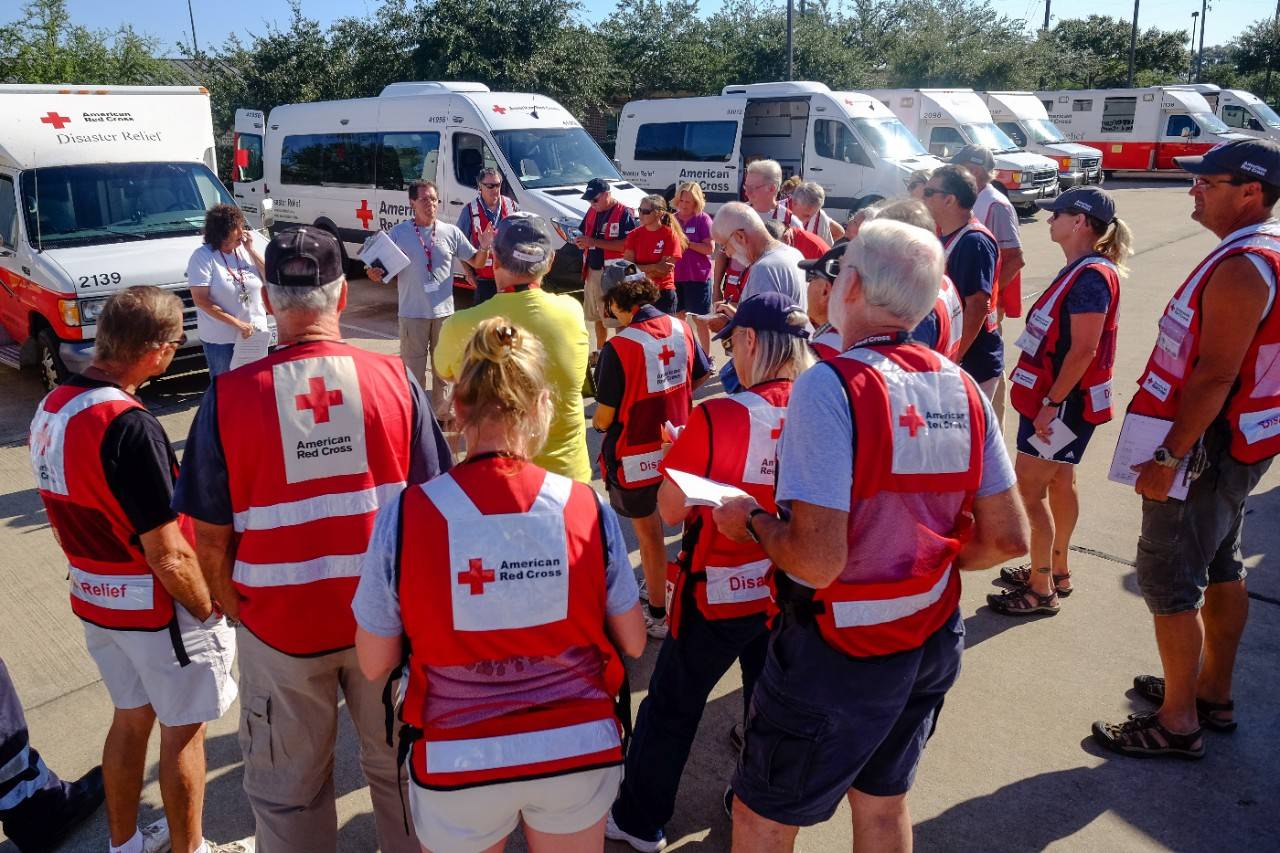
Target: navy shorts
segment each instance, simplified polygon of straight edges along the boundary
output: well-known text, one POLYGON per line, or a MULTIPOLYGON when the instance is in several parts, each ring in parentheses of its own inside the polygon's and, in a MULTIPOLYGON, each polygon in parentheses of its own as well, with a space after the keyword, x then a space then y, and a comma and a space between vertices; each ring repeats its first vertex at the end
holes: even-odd
POLYGON ((611 507, 621 516, 628 518, 644 518, 657 511, 658 493, 661 483, 635 488, 626 488, 607 481, 606 487, 611 507))
POLYGON ((674 289, 661 289, 657 300, 653 303, 654 307, 666 314, 675 314, 677 310, 677 291, 674 289))
POLYGON ((925 744, 932 734, 946 693, 958 677, 965 629, 958 608, 946 624, 916 649, 878 657, 852 658, 827 645, 812 622, 798 623, 791 617, 781 617, 771 637, 765 667, 755 687, 745 733, 745 743, 732 783, 735 795, 754 812, 766 818, 790 826, 812 826, 828 820, 851 789, 875 796, 898 796, 910 790, 925 744))
POLYGON ((682 312, 702 315, 709 314, 711 310, 711 284, 709 279, 702 281, 677 281, 676 286, 678 298, 678 310, 682 312))
MULTIPOLYGON (((1060 409, 1059 416, 1063 422, 1077 437, 1058 450, 1052 457, 1052 461, 1076 465, 1081 461, 1097 425, 1085 420, 1083 416, 1083 395, 1074 391, 1069 395, 1060 409)), ((1017 451, 1039 459, 1045 458, 1029 441, 1034 435, 1033 419, 1020 414, 1016 445, 1017 451)))

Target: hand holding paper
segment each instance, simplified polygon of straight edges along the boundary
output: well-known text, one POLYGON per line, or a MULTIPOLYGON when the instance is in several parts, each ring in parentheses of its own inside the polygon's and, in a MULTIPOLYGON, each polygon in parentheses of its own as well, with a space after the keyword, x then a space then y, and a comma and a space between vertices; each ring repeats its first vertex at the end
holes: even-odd
POLYGON ((734 497, 751 497, 737 487, 721 483, 674 469, 667 469, 666 474, 685 496, 685 506, 700 506, 719 507, 727 500, 734 497))

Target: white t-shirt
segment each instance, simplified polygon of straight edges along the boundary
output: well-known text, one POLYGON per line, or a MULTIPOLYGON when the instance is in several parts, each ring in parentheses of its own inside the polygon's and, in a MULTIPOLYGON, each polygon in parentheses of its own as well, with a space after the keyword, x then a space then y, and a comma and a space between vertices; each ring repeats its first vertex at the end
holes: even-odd
POLYGON ((807 312, 807 290, 803 272, 798 265, 805 258, 796 248, 783 244, 779 244, 761 256, 751 265, 746 285, 741 296, 742 300, 756 294, 769 291, 777 291, 787 295, 807 312))
POLYGON ((992 232, 1000 249, 1021 248, 1020 242, 1018 216, 1010 200, 993 185, 989 183, 977 196, 972 212, 973 216, 992 232))
MULTIPOLYGON (((191 257, 186 272, 188 287, 207 286, 212 302, 238 320, 248 322, 260 328, 267 328, 267 316, 262 296, 263 282, 253 262, 244 247, 237 247, 233 253, 225 253, 205 243, 197 249, 191 257)), ((197 308, 197 330, 202 342, 217 344, 235 343, 240 337, 239 330, 197 308)))

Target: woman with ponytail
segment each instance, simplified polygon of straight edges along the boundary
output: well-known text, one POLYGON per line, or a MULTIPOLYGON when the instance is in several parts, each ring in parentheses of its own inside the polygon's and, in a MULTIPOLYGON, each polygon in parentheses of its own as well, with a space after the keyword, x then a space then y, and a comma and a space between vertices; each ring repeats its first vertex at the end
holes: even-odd
POLYGON ((669 208, 663 195, 652 194, 644 197, 637 209, 640 226, 627 234, 623 258, 634 263, 659 289, 659 298, 653 305, 666 314, 675 314, 677 310, 677 297, 675 268, 688 245, 688 240, 675 215, 669 208))
POLYGON ((644 650, 645 628, 637 602, 638 589, 617 518, 589 487, 530 463, 545 441, 552 413, 541 344, 502 316, 480 321, 465 351, 453 402, 469 456, 446 475, 406 490, 379 514, 353 606, 358 624, 357 651, 362 670, 369 679, 385 679, 407 656, 400 711, 402 760, 408 765, 410 810, 418 839, 426 850, 500 850, 521 819, 531 851, 599 851, 603 845, 605 817, 622 779, 622 728, 613 705, 625 678, 620 654, 636 657, 644 650))
POLYGON ((1001 579, 1012 586, 1005 592, 987 596, 993 610, 1008 615, 1056 614, 1060 599, 1073 591, 1068 563, 1070 539, 1079 514, 1075 472, 1096 427, 1112 419, 1112 371, 1115 359, 1119 304, 1119 279, 1126 271, 1123 263, 1133 251, 1130 229, 1115 214, 1113 197, 1097 187, 1076 187, 1039 206, 1050 211, 1050 238, 1060 246, 1068 262, 1026 315, 1026 328, 1015 344, 1023 351, 1010 377, 1010 402, 1020 415, 1016 467, 1018 484, 1031 525, 1030 565, 1001 570, 1001 579))

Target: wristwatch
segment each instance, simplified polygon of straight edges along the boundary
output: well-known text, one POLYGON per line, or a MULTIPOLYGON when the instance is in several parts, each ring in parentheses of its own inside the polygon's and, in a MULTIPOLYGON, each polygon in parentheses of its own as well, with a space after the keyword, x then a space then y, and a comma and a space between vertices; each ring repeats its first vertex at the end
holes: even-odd
POLYGON ((1062 406, 1062 402, 1055 402, 1050 396, 1046 395, 1042 399, 1041 403, 1042 407, 1050 407, 1059 408, 1062 406))
POLYGON ((759 507, 752 509, 748 516, 745 526, 749 536, 758 544, 762 544, 759 536, 754 527, 754 519, 758 514, 769 515, 767 511, 759 507))
POLYGON ((1183 461, 1182 458, 1174 456, 1165 446, 1159 446, 1153 452, 1152 460, 1162 467, 1175 468, 1183 461))

